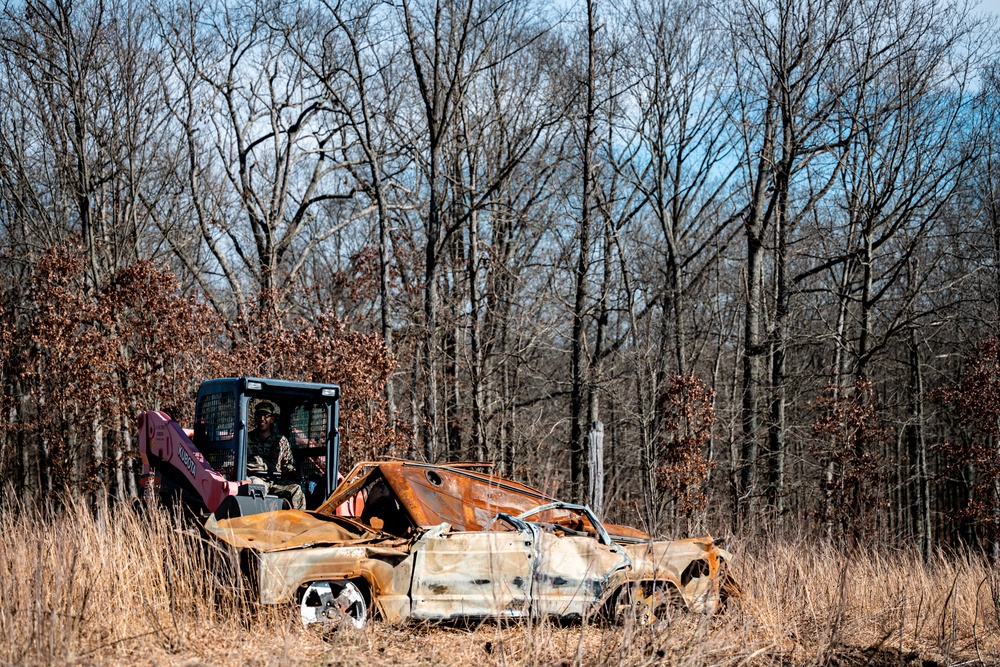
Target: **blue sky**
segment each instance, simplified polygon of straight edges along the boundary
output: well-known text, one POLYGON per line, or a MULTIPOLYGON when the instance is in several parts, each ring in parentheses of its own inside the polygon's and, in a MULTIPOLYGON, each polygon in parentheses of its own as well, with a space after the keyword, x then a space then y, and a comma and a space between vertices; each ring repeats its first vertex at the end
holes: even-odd
POLYGON ((983 0, 978 7, 979 10, 986 12, 990 12, 996 15, 1000 15, 1000 0, 983 0))

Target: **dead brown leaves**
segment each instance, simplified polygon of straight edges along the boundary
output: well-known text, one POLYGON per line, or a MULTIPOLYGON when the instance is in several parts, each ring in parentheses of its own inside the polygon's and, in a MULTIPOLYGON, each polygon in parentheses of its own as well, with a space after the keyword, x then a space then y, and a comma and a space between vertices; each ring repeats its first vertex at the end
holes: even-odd
POLYGON ((838 535, 854 542, 870 534, 876 511, 884 506, 886 501, 878 495, 885 473, 880 464, 883 460, 884 446, 892 438, 892 430, 888 426, 881 411, 877 394, 869 378, 858 378, 852 387, 836 391, 832 388, 812 405, 819 413, 813 424, 812 431, 816 438, 810 447, 827 473, 823 482, 823 491, 825 496, 823 521, 829 526, 838 526, 838 535))
POLYGON ((968 501, 960 516, 982 529, 984 536, 995 541, 1000 540, 1000 495, 995 481, 1000 478, 1000 376, 1000 339, 988 339, 977 346, 957 382, 944 386, 934 394, 950 413, 958 436, 942 445, 941 450, 950 462, 949 471, 961 475, 965 467, 975 470, 968 501))
POLYGON ((182 424, 191 420, 194 395, 202 380, 243 374, 339 384, 343 387, 341 418, 343 450, 347 461, 400 453, 404 437, 390 427, 383 391, 395 363, 377 335, 350 331, 333 314, 321 313, 310 319, 281 312, 270 299, 261 297, 259 311, 245 321, 230 323, 198 299, 185 294, 171 271, 150 261, 133 264, 94 283, 88 277, 81 251, 64 245, 47 251, 33 264, 24 284, 5 289, 0 297, 0 377, 5 378, 1 422, 7 442, 18 442, 20 447, 0 447, 0 472, 36 487, 86 489, 115 481, 121 486, 135 445, 130 438, 137 412, 148 409, 168 410, 182 424))
POLYGON ((673 376, 659 401, 659 413, 662 423, 658 446, 660 463, 656 471, 656 482, 659 490, 675 499, 678 510, 682 515, 689 516, 704 509, 708 501, 704 486, 714 463, 703 456, 710 439, 715 417, 712 392, 701 379, 694 376, 673 376))

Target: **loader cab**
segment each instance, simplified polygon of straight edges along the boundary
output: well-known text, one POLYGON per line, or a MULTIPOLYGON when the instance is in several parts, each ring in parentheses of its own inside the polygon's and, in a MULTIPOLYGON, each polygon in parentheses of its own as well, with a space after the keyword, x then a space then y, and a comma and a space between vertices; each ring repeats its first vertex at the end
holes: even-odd
POLYGON ((334 384, 305 383, 259 378, 239 377, 206 381, 200 387, 196 402, 193 440, 214 470, 233 483, 247 480, 247 450, 248 434, 254 427, 253 419, 255 406, 266 400, 278 408, 274 426, 289 441, 295 464, 293 478, 282 478, 282 483, 296 482, 302 486, 308 510, 316 508, 331 494, 335 485, 339 459, 339 386, 334 384))

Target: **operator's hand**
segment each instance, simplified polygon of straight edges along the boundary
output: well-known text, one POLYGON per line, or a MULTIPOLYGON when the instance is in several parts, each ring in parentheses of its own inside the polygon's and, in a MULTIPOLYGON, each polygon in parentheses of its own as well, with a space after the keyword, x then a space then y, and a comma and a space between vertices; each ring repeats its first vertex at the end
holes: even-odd
POLYGON ((267 467, 261 456, 255 456, 252 460, 248 461, 247 468, 248 472, 267 472, 267 467))
POLYGON ((290 451, 281 450, 283 451, 279 451, 276 467, 276 472, 283 475, 292 475, 296 474, 295 464, 292 459, 290 451))

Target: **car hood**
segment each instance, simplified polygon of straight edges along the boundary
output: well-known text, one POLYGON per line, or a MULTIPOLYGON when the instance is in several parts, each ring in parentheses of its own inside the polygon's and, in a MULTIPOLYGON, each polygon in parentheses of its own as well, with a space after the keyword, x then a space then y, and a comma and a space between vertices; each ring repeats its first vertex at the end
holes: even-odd
POLYGON ((352 519, 318 514, 296 510, 281 510, 219 520, 212 515, 205 525, 206 531, 237 548, 250 548, 260 551, 275 551, 323 545, 344 545, 386 541, 386 536, 371 530, 363 524, 352 519))

